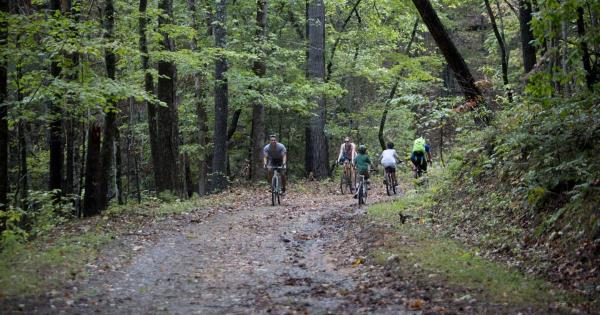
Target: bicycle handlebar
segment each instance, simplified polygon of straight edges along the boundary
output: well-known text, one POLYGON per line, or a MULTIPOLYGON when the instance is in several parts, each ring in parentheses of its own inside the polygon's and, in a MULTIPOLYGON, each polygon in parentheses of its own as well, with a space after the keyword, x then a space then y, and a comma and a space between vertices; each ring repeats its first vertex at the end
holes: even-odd
POLYGON ((267 166, 264 168, 269 169, 285 169, 287 168, 285 164, 284 166, 267 166))

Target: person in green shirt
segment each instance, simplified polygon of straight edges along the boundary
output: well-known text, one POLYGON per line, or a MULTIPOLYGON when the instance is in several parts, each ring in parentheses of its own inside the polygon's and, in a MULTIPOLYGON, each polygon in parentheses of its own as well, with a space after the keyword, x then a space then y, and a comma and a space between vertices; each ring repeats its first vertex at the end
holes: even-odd
POLYGON ((358 153, 354 160, 354 165, 359 176, 360 175, 364 175, 367 185, 367 189, 369 189, 369 171, 372 164, 371 160, 367 154, 367 150, 365 145, 360 145, 358 149, 358 153))

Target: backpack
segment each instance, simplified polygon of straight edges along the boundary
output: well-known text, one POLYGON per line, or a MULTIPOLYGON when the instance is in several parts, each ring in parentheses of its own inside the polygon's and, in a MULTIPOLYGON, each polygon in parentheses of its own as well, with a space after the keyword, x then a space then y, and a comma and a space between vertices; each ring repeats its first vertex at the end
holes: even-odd
POLYGON ((418 152, 425 153, 426 149, 425 150, 426 140, 421 137, 414 141, 413 148, 412 152, 418 152))

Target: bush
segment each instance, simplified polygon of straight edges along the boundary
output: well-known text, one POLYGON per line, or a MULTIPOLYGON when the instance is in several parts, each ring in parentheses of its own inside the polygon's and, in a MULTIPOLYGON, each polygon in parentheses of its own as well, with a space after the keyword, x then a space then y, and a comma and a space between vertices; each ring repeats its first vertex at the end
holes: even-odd
POLYGON ((17 243, 21 243, 29 239, 38 237, 46 234, 55 227, 63 223, 73 217, 74 210, 72 200, 68 199, 62 199, 57 203, 55 199, 56 192, 42 191, 31 191, 30 194, 29 206, 27 210, 19 208, 10 207, 6 210, 0 210, 0 222, 4 222, 4 227, 0 239, 0 251, 10 247, 17 243))

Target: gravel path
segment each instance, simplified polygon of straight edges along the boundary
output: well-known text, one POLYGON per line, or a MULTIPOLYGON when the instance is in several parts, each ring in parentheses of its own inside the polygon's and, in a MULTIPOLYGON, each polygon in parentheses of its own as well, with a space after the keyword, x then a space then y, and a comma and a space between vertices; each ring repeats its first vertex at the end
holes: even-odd
POLYGON ((135 255, 127 262, 113 260, 103 264, 117 267, 95 269, 74 299, 68 303, 54 303, 51 309, 38 309, 40 313, 158 314, 227 314, 270 313, 277 314, 298 313, 303 314, 352 313, 407 314, 402 303, 384 303, 369 291, 367 299, 359 293, 367 266, 355 263, 361 246, 347 224, 364 213, 349 196, 330 195, 322 196, 291 192, 279 207, 262 206, 260 199, 251 206, 212 211, 209 215, 191 213, 171 222, 162 223, 150 232, 154 237, 133 239, 126 242, 133 247, 135 255))

